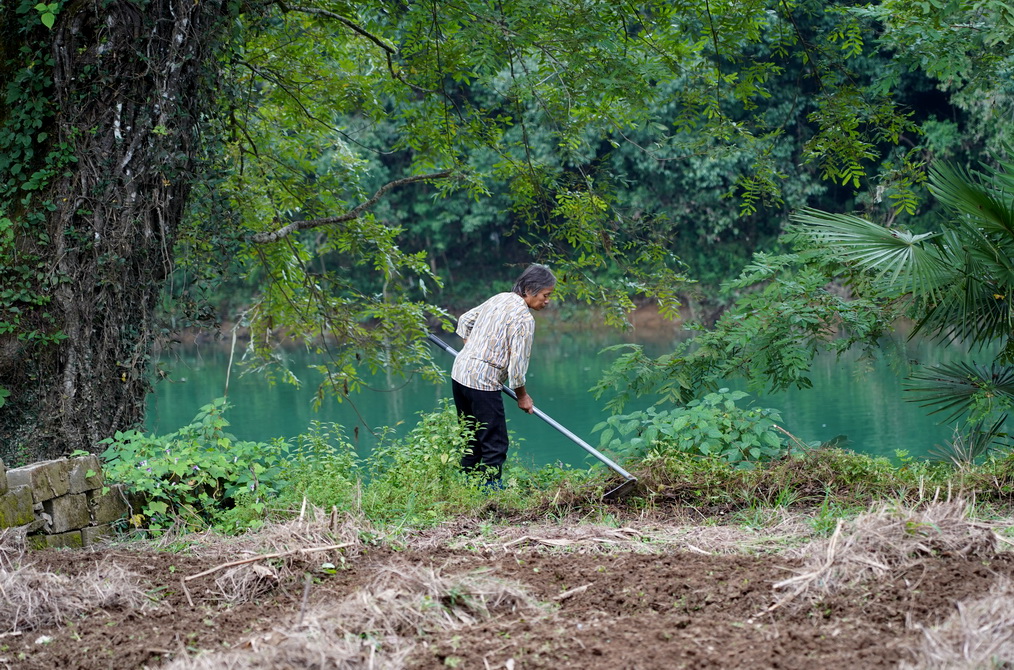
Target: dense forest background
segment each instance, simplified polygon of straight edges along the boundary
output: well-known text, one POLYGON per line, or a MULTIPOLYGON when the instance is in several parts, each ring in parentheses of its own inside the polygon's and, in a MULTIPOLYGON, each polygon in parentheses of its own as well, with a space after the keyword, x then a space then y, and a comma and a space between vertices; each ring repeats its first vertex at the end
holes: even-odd
POLYGON ((271 2, 3 2, 0 14, 0 175, 0 433, 6 454, 54 455, 78 448, 91 450, 113 431, 139 424, 150 385, 152 352, 184 328, 241 324, 263 372, 281 376, 272 351, 282 339, 297 335, 328 354, 319 383, 328 393, 349 394, 369 365, 435 372, 423 334, 456 311, 501 288, 529 261, 549 262, 560 276, 560 299, 601 308, 605 322, 619 327, 636 300, 655 300, 667 316, 692 301, 711 327, 721 312, 756 314, 758 304, 785 317, 762 360, 750 349, 751 331, 719 328, 726 347, 699 366, 681 355, 660 363, 668 378, 649 380, 683 403, 731 368, 784 385, 805 383, 806 354, 838 333, 871 343, 900 312, 895 295, 832 305, 824 288, 850 268, 827 266, 795 277, 793 301, 771 291, 777 274, 802 261, 782 235, 800 208, 855 213, 892 231, 929 232, 948 216, 926 187, 934 165, 997 167, 1004 159, 1014 107, 1011 49, 1014 8, 998 0, 667 2, 530 1, 316 2, 303 7, 271 2), (825 311, 789 322, 815 305, 825 311))

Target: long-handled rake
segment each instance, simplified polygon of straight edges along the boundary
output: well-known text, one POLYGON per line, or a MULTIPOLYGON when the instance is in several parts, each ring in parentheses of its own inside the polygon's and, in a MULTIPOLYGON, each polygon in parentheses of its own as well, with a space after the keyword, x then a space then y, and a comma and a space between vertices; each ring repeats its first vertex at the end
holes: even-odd
MULTIPOLYGON (((534 406, 533 413, 570 439, 616 473, 625 478, 622 483, 603 494, 603 500, 615 499, 627 493, 636 485, 637 479, 627 471, 546 414, 538 408, 534 406)), ((431 332, 428 336, 429 340, 454 357, 458 356, 458 352, 431 332)), ((503 384, 500 390, 516 401, 517 397, 514 391, 503 384)))

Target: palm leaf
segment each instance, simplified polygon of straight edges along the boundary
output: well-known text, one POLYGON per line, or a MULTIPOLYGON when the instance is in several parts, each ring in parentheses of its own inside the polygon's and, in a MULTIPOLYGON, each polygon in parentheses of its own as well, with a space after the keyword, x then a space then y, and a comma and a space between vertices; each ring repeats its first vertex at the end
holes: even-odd
POLYGON ((948 164, 940 164, 930 169, 929 190, 941 203, 967 216, 988 235, 998 234, 1009 239, 1014 239, 1014 209, 999 185, 1001 181, 998 175, 994 174, 992 178, 978 174, 973 175, 961 167, 948 164))
POLYGON ((957 434, 953 440, 949 441, 942 447, 930 450, 929 454, 942 461, 949 461, 959 467, 973 464, 978 459, 989 452, 996 445, 1001 443, 1001 438, 1010 437, 1002 429, 1007 418, 1007 414, 1003 414, 988 428, 986 428, 986 419, 980 419, 963 434, 957 434))
POLYGON ((911 337, 926 333, 939 339, 959 339, 981 349, 1009 337, 1011 313, 1008 296, 1001 296, 988 285, 963 277, 957 279, 954 285, 934 303, 927 306, 926 310, 917 320, 911 337))
POLYGON ((970 225, 945 230, 940 247, 942 257, 952 269, 951 282, 937 294, 935 301, 918 320, 914 334, 925 331, 944 337, 957 336, 981 347, 1008 337, 1011 331, 1012 315, 1010 304, 1012 297, 1012 278, 1011 260, 996 247, 991 247, 979 230, 970 225))
POLYGON ((935 233, 913 234, 906 231, 889 229, 856 216, 845 214, 834 214, 808 208, 791 217, 801 225, 793 229, 817 247, 830 250, 840 259, 870 273, 875 273, 876 280, 885 283, 888 289, 902 294, 911 293, 920 298, 932 298, 949 279, 948 265, 942 261, 938 248, 924 242, 939 235, 935 233))
POLYGON ((1006 146, 1003 152, 991 153, 991 157, 997 165, 997 169, 989 168, 991 182, 1000 190, 1008 192, 1014 192, 1014 163, 1011 159, 1014 155, 1014 146, 1006 146))
POLYGON ((989 367, 962 362, 934 366, 911 375, 905 384, 905 390, 913 395, 913 401, 923 406, 932 408, 930 413, 949 412, 946 422, 952 420, 965 413, 971 408, 977 397, 984 393, 1003 397, 1010 401, 1014 401, 1014 367, 1000 365, 993 363, 989 367))

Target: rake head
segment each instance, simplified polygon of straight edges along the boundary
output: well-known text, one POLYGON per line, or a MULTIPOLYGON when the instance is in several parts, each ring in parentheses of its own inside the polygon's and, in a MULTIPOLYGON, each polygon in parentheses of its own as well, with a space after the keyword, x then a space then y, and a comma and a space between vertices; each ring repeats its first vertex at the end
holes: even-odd
POLYGON ((632 493, 635 488, 637 483, 637 479, 633 477, 625 480, 617 486, 607 491, 603 494, 602 499, 606 501, 611 501, 620 499, 632 493))

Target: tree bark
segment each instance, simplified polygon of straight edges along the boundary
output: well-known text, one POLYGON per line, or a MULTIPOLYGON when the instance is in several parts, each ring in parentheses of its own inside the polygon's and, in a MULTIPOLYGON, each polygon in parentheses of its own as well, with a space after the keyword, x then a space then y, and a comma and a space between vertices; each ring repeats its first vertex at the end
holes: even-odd
POLYGON ((146 2, 87 0, 66 4, 53 31, 55 141, 74 157, 69 169, 53 181, 48 195, 55 208, 47 217, 48 244, 41 249, 50 262, 51 302, 45 307, 67 338, 58 344, 12 352, 10 347, 0 348, 0 386, 12 391, 0 422, 0 457, 9 462, 56 457, 77 449, 99 452, 100 440, 141 423, 149 387, 149 359, 158 334, 155 315, 162 290, 172 268, 172 251, 199 163, 201 121, 213 93, 214 55, 224 14, 221 0, 150 0, 146 2), (19 356, 17 366, 2 357, 19 356))

